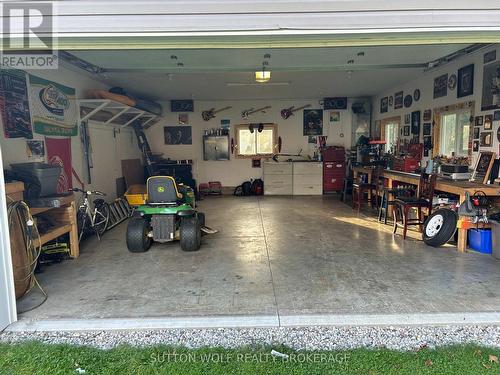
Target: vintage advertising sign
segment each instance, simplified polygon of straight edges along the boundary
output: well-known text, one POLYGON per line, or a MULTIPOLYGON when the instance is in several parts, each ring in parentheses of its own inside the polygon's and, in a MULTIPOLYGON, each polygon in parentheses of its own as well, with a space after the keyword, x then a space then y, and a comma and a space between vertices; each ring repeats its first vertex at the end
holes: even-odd
POLYGON ((26 82, 26 73, 16 70, 0 70, 0 111, 2 116, 5 138, 25 138, 29 139, 33 138, 29 104, 28 95, 28 90, 26 82))
POLYGON ((30 97, 33 121, 34 131, 39 134, 62 136, 73 136, 77 135, 77 106, 75 96, 75 89, 32 75, 29 78, 31 96, 30 97))

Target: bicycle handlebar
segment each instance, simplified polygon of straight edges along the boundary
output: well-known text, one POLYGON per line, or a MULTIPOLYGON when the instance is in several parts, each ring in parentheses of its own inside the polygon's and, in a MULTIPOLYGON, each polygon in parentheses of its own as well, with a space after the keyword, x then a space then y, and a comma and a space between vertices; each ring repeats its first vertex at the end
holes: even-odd
POLYGON ((89 195, 94 195, 105 196, 106 194, 102 192, 95 190, 97 191, 84 190, 77 188, 72 188, 68 190, 74 192, 80 192, 89 195))

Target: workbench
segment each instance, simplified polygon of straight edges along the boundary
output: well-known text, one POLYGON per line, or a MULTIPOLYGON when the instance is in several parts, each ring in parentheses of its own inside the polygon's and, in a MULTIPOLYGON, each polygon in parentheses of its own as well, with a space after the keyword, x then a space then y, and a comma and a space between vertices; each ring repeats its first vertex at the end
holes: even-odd
MULTIPOLYGON (((500 197, 500 185, 490 185, 467 181, 456 181, 444 178, 438 177, 436 181, 435 191, 447 193, 459 196, 459 202, 464 202, 467 191, 471 195, 478 191, 482 191, 489 197, 500 197)), ((380 172, 380 176, 388 181, 385 187, 392 188, 395 182, 419 185, 420 174, 402 172, 384 169, 380 172)), ((458 235, 457 250, 461 252, 465 252, 467 247, 467 231, 469 226, 465 225, 458 228, 458 235)), ((370 181, 374 172, 374 167, 353 167, 354 177, 362 173, 368 175, 368 181, 370 181)))
MULTIPOLYGON (((60 203, 60 207, 30 207, 30 211, 32 216, 36 217, 36 215, 43 214, 50 217, 55 226, 49 231, 40 235, 40 240, 36 239, 35 246, 43 245, 51 241, 64 234, 69 233, 70 241, 70 255, 73 259, 79 256, 79 251, 78 232, 76 214, 77 210, 74 193, 66 196, 59 197, 60 203)), ((6 183, 7 204, 13 201, 23 200, 24 183, 20 182, 14 182, 12 183, 6 183)))

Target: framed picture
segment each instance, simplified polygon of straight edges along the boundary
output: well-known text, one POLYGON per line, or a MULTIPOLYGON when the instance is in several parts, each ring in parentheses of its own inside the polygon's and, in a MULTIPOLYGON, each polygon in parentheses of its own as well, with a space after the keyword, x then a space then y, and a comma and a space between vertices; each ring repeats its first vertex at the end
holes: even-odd
POLYGON ((495 62, 483 66, 483 84, 481 106, 481 111, 486 111, 500 108, 500 61, 495 62))
POLYGON ((252 161, 252 168, 261 168, 261 159, 259 158, 253 158, 252 161))
POLYGON ((486 183, 488 179, 494 160, 496 156, 494 152, 485 151, 481 151, 477 157, 476 162, 474 166, 471 180, 477 182, 482 183, 486 183))
POLYGON ((308 143, 311 144, 317 144, 317 137, 313 135, 309 135, 308 138, 308 143))
POLYGON ((432 115, 432 110, 428 109, 426 110, 424 110, 423 115, 423 121, 431 121, 432 115))
POLYGON ((472 147, 473 152, 478 152, 479 150, 479 140, 474 140, 473 143, 473 149, 472 147))
POLYGON ((164 129, 164 141, 166 145, 192 145, 192 131, 191 126, 165 126, 164 129))
POLYGON ((381 122, 380 120, 376 120, 375 122, 374 120, 374 126, 371 130, 371 138, 375 140, 380 140, 381 134, 381 122))
POLYGON ((329 119, 330 123, 339 122, 340 120, 340 111, 330 111, 330 114, 329 119))
POLYGON ((405 114, 405 118, 404 120, 405 124, 410 124, 411 122, 411 114, 407 113, 409 114, 405 114))
POLYGON ((403 91, 399 91, 394 94, 394 109, 399 109, 403 107, 403 91))
POLYGON ((383 97, 380 102, 380 113, 386 113, 388 110, 388 97, 383 97))
POLYGON ((499 111, 495 111, 493 114, 493 121, 499 121, 500 119, 500 109, 499 111))
POLYGON ((323 135, 323 109, 303 109, 303 136, 310 135, 323 135))
POLYGON ((491 115, 485 115, 484 118, 484 129, 489 130, 487 129, 492 129, 493 115, 489 114, 491 115))
POLYGON ((476 116, 475 119, 475 126, 482 126, 483 124, 483 116, 476 116))
POLYGON ((492 145, 492 140, 493 134, 490 130, 490 132, 481 132, 480 137, 480 146, 483 147, 491 147, 492 145))
POLYGON ((420 133, 420 111, 413 111, 411 114, 411 134, 415 135, 419 135, 420 133))
POLYGON ((473 139, 479 139, 480 135, 480 127, 474 127, 473 134, 473 139))
POLYGON ((403 135, 406 137, 408 137, 410 134, 410 126, 404 126, 403 130, 404 129, 403 135))
POLYGON ((45 156, 45 152, 44 141, 42 140, 27 140, 27 151, 28 157, 34 157, 39 158, 45 156))
POLYGON ((190 99, 185 99, 187 100, 171 100, 171 112, 194 112, 194 101, 190 99))
POLYGON ((423 135, 426 136, 430 136, 431 134, 432 128, 432 124, 430 123, 424 123, 423 126, 423 135))
POLYGON ((424 149, 432 149, 432 137, 430 136, 424 136, 423 139, 424 149))
POLYGON ((189 115, 186 113, 180 113, 178 116, 178 124, 181 125, 187 125, 189 122, 189 115))
POLYGON ((483 55, 483 63, 486 64, 487 64, 496 60, 496 50, 493 50, 488 52, 483 55))
POLYGON ((474 64, 470 64, 458 70, 457 94, 457 98, 468 96, 473 94, 474 76, 474 64))
POLYGON ((448 74, 444 74, 440 76, 439 76, 434 79, 434 83, 433 98, 435 99, 441 97, 443 97, 447 95, 448 78, 448 74))

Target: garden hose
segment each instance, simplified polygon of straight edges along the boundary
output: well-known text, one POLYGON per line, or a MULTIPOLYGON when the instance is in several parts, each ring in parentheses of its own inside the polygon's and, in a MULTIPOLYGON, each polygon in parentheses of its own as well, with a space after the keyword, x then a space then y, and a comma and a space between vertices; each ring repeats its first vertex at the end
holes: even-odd
POLYGON ((19 266, 15 267, 16 270, 23 269, 23 276, 20 282, 29 280, 29 285, 27 289, 19 299, 27 295, 34 287, 38 287, 43 296, 43 300, 35 306, 23 311, 18 312, 22 313, 33 310, 41 305, 46 301, 48 296, 39 283, 34 274, 36 269, 42 246, 39 232, 32 216, 28 205, 23 201, 14 201, 9 203, 7 208, 9 227, 10 232, 12 233, 11 228, 15 223, 14 217, 17 217, 19 223, 23 234, 24 246, 28 262, 28 265, 19 266), (35 246, 34 239, 38 239, 38 246, 35 246))

